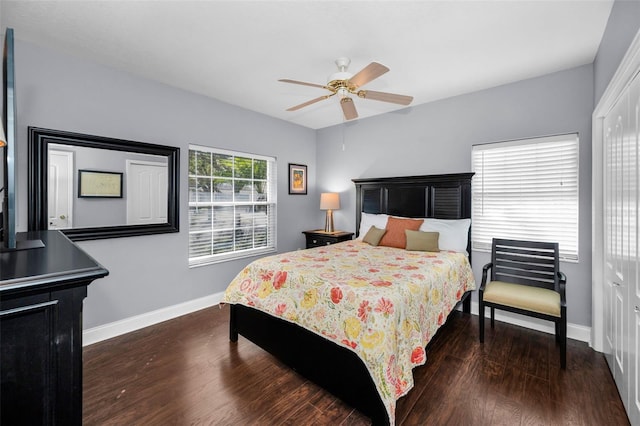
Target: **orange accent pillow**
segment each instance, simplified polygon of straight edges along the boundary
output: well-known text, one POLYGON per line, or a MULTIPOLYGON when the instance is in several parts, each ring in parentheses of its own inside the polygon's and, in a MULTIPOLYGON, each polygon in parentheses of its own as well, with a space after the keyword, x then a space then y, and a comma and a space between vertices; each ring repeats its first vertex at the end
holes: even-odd
POLYGON ((386 228, 387 231, 382 238, 379 243, 380 246, 384 246, 400 248, 404 249, 406 246, 406 237, 405 230, 417 231, 425 220, 421 219, 405 219, 393 217, 389 217, 387 221, 386 228))

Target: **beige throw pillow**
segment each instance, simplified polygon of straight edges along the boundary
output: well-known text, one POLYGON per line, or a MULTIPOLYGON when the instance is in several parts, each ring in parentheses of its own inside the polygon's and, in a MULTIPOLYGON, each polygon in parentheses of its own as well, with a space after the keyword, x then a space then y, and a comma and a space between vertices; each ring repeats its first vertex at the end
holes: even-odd
POLYGON ((363 239, 363 241, 373 246, 378 246, 380 241, 386 232, 386 229, 380 229, 374 226, 371 226, 366 234, 363 239))
POLYGON ((405 230, 406 238, 406 250, 416 251, 439 252, 438 239, 439 241, 439 232, 428 232, 405 230))

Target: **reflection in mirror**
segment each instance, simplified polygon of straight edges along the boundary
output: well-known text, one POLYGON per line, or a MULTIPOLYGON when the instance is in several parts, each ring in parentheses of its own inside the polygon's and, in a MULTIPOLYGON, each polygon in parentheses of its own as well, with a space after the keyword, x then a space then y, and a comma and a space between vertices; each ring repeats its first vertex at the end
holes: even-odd
MULTIPOLYGON (((161 156, 53 143, 48 143, 48 229, 60 229, 156 223, 167 223, 167 211, 168 165, 166 156, 161 156), (80 193, 79 171, 85 170, 122 174, 122 192, 120 196, 84 195, 80 193)), ((97 180, 96 185, 102 184, 97 180)))
POLYGON ((80 240, 140 235, 178 231, 178 174, 179 148, 30 127, 29 132, 29 193, 29 230, 60 229, 73 240, 80 240))

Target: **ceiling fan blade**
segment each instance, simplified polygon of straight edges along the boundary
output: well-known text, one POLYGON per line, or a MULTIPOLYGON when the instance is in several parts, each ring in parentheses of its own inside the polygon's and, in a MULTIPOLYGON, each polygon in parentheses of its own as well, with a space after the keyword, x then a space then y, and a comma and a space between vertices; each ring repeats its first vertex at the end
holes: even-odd
POLYGON ((343 97, 340 101, 341 106, 346 120, 351 120, 357 118, 358 116, 355 106, 352 99, 348 97, 343 97))
POLYGON ((376 62, 372 62, 352 77, 348 81, 357 88, 362 86, 371 81, 379 77, 390 70, 382 64, 376 62))
POLYGON ((361 98, 374 100, 393 103, 404 105, 408 105, 412 102, 413 98, 412 96, 401 95, 397 94, 382 92, 367 90, 360 90, 357 94, 361 98))
POLYGON ((279 79, 278 81, 282 82, 295 84, 308 86, 320 88, 326 88, 326 86, 318 84, 305 82, 295 80, 287 79, 279 79))
POLYGON ((326 99, 334 95, 324 95, 319 97, 303 103, 292 107, 287 109, 286 111, 295 111, 315 103, 326 99))

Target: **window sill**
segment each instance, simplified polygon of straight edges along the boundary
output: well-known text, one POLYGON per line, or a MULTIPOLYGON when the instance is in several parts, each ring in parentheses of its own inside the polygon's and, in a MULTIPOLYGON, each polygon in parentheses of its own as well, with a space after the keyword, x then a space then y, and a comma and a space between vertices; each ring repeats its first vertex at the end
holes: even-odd
POLYGON ((221 255, 213 257, 194 260, 189 260, 189 268, 195 268, 205 266, 237 260, 243 259, 251 257, 262 257, 266 255, 275 254, 278 252, 275 248, 269 248, 267 249, 263 249, 251 251, 221 255))
MULTIPOLYGON (((579 258, 569 258, 560 256, 559 261, 562 263, 571 263, 578 264, 579 262, 579 258)), ((481 247, 483 248, 476 247, 472 247, 472 252, 479 252, 491 254, 491 247, 487 248, 481 247)))

